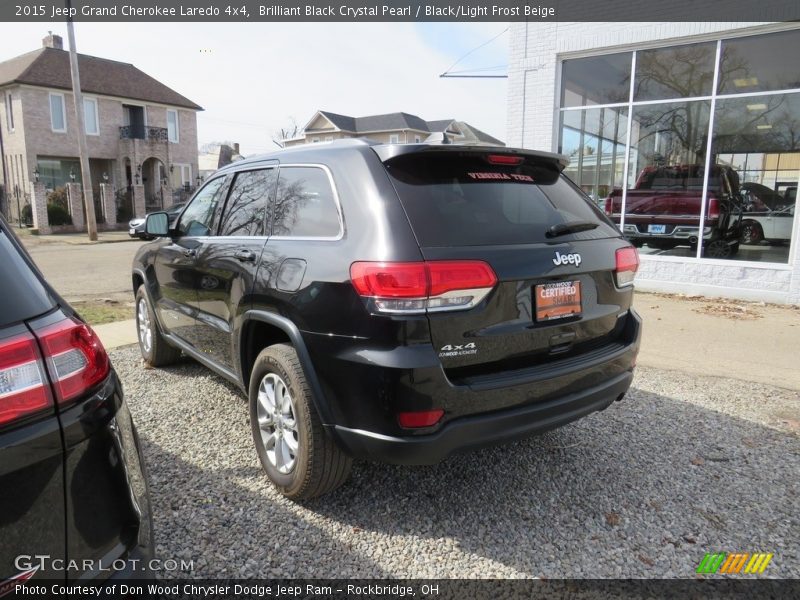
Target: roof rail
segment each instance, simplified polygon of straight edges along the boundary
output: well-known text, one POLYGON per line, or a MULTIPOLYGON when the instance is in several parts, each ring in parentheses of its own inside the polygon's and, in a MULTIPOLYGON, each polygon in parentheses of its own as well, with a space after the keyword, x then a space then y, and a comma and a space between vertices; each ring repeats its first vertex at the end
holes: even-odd
POLYGON ((371 139, 357 138, 341 138, 331 141, 335 145, 345 145, 349 146, 356 145, 364 145, 371 146, 379 143, 371 139))

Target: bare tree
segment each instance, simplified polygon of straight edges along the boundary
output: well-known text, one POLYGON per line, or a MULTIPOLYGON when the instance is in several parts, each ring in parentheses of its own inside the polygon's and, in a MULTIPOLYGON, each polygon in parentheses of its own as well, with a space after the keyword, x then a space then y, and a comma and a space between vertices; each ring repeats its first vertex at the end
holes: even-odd
POLYGON ((298 124, 296 118, 292 116, 293 117, 289 117, 289 123, 283 127, 274 132, 273 138, 273 142, 281 148, 285 147, 285 141, 291 139, 298 137, 302 132, 302 128, 298 124))

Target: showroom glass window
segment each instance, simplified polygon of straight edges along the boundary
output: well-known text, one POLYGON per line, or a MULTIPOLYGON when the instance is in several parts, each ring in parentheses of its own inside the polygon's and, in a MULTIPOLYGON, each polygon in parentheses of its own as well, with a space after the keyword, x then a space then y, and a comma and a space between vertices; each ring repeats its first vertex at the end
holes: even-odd
POLYGON ((571 158, 565 173, 605 210, 644 254, 787 263, 795 220, 794 207, 800 175, 800 63, 794 59, 800 54, 800 29, 567 60, 562 63, 559 151, 571 158))

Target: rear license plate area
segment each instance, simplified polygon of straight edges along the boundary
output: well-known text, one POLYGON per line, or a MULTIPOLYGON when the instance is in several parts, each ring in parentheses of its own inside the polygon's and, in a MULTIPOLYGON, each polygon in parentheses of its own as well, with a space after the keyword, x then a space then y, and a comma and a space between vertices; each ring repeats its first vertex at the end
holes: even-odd
POLYGON ((660 224, 649 224, 648 227, 648 233, 657 234, 666 234, 666 225, 660 224))
POLYGON ((581 282, 577 280, 539 284, 534 287, 535 311, 536 322, 541 322, 572 317, 580 316, 582 312, 581 287, 581 282))

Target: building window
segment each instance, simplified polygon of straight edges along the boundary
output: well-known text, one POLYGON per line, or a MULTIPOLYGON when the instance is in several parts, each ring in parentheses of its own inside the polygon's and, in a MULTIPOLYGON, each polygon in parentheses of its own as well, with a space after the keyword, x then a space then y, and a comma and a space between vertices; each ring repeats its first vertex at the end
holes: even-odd
POLYGON ((99 135, 99 126, 98 101, 93 98, 84 98, 84 109, 85 131, 87 135, 99 135))
POLYGON ((13 132, 15 129, 13 109, 13 101, 11 92, 6 93, 6 108, 7 128, 9 132, 13 132))
POLYGON ((167 119, 168 138, 171 143, 179 143, 179 125, 178 112, 173 109, 167 109, 166 113, 167 119))
POLYGON ((421 141, 421 137, 418 135, 416 135, 414 139, 415 139, 415 143, 420 143, 421 141))
POLYGON ((781 32, 569 60, 562 63, 559 151, 571 157, 565 172, 609 215, 643 254, 788 263, 800 173, 800 136, 796 133, 800 117, 800 68, 792 60, 775 58, 800 52, 800 30, 781 32))
POLYGON ((314 138, 312 138, 311 142, 314 143, 318 143, 320 142, 320 138, 316 137, 314 138))
POLYGON ((66 132, 66 115, 64 95, 59 93, 50 93, 49 96, 51 123, 51 129, 55 132, 66 132))
POLYGON ((334 138, 332 137, 334 136, 326 136, 325 139, 326 142, 332 142, 334 138))
POLYGON ((399 142, 399 135, 397 134, 390 134, 389 139, 389 143, 394 144, 400 143, 399 142))
POLYGON ((74 159, 68 159, 45 157, 40 157, 37 157, 37 168, 39 172, 39 181, 44 184, 47 190, 53 190, 59 187, 62 187, 71 182, 70 173, 76 173, 76 180, 80 181, 80 164, 78 160, 74 159))

